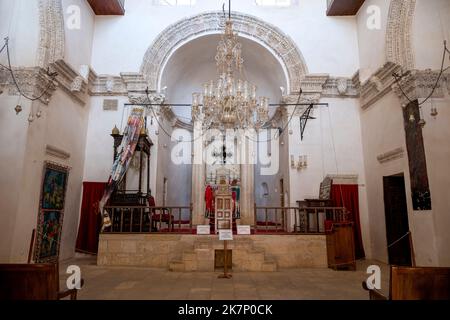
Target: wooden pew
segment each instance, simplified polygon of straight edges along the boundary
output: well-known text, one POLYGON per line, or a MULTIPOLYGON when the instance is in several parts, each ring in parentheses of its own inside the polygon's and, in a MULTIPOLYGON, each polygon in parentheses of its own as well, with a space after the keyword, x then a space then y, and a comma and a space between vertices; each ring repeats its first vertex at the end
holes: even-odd
POLYGON ((363 282, 363 288, 369 291, 369 296, 371 300, 450 300, 450 268, 426 267, 409 267, 391 266, 390 272, 389 297, 386 297, 377 290, 372 290, 368 289, 366 282, 363 282))
MULTIPOLYGON (((59 300, 70 296, 71 300, 77 300, 77 289, 66 290, 61 292, 59 289, 59 272, 57 264, 50 263, 48 264, 0 264, 0 300, 59 300)), ((84 285, 82 280, 81 285, 84 285)))

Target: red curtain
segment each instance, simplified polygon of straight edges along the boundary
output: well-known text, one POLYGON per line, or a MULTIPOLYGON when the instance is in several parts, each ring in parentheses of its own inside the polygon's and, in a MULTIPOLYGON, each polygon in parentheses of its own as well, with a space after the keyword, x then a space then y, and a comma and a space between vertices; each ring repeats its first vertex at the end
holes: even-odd
POLYGON ((91 182, 83 182, 83 194, 78 235, 76 245, 76 251, 79 252, 95 254, 98 252, 98 241, 101 224, 101 216, 99 213, 98 205, 104 193, 107 183, 91 182))
POLYGON ((332 184, 331 195, 334 206, 339 207, 345 207, 350 213, 350 220, 354 222, 355 256, 358 259, 364 258, 365 254, 362 240, 360 223, 359 204, 359 198, 358 185, 336 185, 332 184))

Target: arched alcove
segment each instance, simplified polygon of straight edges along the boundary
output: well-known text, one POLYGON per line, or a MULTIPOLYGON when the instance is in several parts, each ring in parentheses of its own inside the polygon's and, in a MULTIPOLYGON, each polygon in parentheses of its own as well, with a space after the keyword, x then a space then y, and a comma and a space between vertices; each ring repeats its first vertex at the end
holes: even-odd
MULTIPOLYGON (((202 91, 202 84, 210 80, 216 80, 218 75, 214 58, 216 54, 217 45, 220 40, 220 35, 216 34, 212 35, 208 35, 197 38, 185 44, 176 50, 171 56, 162 72, 161 81, 161 88, 167 87, 166 92, 166 102, 174 104, 190 103, 192 99, 192 93, 202 91)), ((234 75, 257 85, 259 95, 268 97, 271 103, 279 103, 282 95, 280 87, 286 88, 287 84, 287 80, 282 67, 278 60, 268 50, 258 43, 249 39, 241 37, 240 41, 242 45, 242 53, 244 60, 244 69, 242 75, 234 75)), ((173 111, 182 121, 190 122, 190 115, 191 111, 189 107, 178 107, 174 106, 173 111)))

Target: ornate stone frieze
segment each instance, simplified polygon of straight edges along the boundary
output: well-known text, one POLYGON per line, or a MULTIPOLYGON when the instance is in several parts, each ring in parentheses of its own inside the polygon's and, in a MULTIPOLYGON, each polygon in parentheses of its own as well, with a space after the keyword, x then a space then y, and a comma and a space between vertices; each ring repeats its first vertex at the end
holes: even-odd
POLYGON ((55 62, 50 64, 51 70, 58 73, 56 80, 60 88, 70 96, 73 100, 82 105, 85 105, 87 100, 87 87, 88 85, 86 80, 68 64, 63 60, 58 60, 55 62))
POLYGON ((329 74, 309 74, 300 82, 301 84, 301 88, 304 94, 310 94, 321 93, 323 92, 323 88, 326 82, 329 78, 329 74))
POLYGON ((347 78, 341 77, 337 78, 331 77, 324 83, 322 95, 328 97, 350 97, 357 98, 359 95, 358 89, 355 86, 353 78, 347 78))
POLYGON ((120 73, 120 76, 122 80, 126 87, 127 91, 145 91, 148 85, 144 78, 142 74, 138 73, 120 73))
POLYGON ((65 39, 64 18, 61 0, 39 0, 39 26, 40 30, 39 37, 39 45, 37 53, 37 59, 36 64, 41 67, 46 68, 49 64, 57 61, 58 60, 64 59, 65 39))
POLYGON ((83 84, 85 84, 85 81, 83 77, 81 76, 76 76, 74 80, 73 80, 70 88, 71 92, 81 92, 83 88, 83 84))
POLYGON ((361 89, 360 74, 359 70, 352 76, 351 81, 352 79, 352 85, 358 93, 358 95, 361 89))
POLYGON ((159 94, 155 92, 151 92, 148 96, 144 93, 138 92, 130 92, 128 96, 130 103, 135 104, 163 104, 165 100, 165 96, 161 94, 159 94))
MULTIPOLYGON (((327 74, 309 74, 301 81, 302 95, 301 103, 317 102, 322 97, 349 97, 356 98, 360 95, 354 78, 338 77, 331 77, 327 74)), ((283 97, 283 102, 288 103, 296 103, 299 96, 293 93, 283 97)))
POLYGON ((90 72, 89 91, 90 96, 128 96, 128 91, 126 85, 122 78, 120 76, 104 75, 97 75, 92 71, 90 72))
POLYGON ((391 91, 391 88, 395 81, 394 80, 393 73, 401 73, 402 68, 398 65, 391 62, 387 62, 383 67, 379 69, 367 80, 361 84, 360 96, 361 100, 361 108, 366 109, 384 96, 391 91))
MULTIPOLYGON (((141 71, 152 90, 157 90, 158 82, 162 72, 162 69, 172 52, 181 44, 204 34, 221 33, 223 29, 223 13, 219 11, 205 13, 184 19, 166 28, 148 49, 143 60, 141 71)), ((294 92, 299 91, 300 83, 304 76, 308 73, 306 64, 301 53, 293 41, 279 29, 274 26, 249 15, 238 13, 232 13, 232 17, 236 31, 240 34, 255 40, 268 48, 281 60, 287 71, 289 77, 290 91, 294 92)))
POLYGON ((318 103, 319 99, 320 99, 321 95, 320 93, 303 93, 299 100, 299 95, 287 95, 282 97, 282 103, 285 104, 294 104, 298 103, 303 104, 314 103, 318 103))
MULTIPOLYGON (((426 98, 432 93, 434 87, 437 83, 437 86, 432 96, 434 98, 443 98, 445 95, 444 88, 447 75, 440 78, 439 83, 437 82, 439 75, 439 71, 427 70, 421 71, 417 70, 413 70, 409 72, 400 80, 398 84, 394 84, 392 87, 394 91, 398 96, 403 104, 407 104, 411 100, 426 98)), ((447 87, 448 85, 448 79, 447 81, 447 87)))
MULTIPOLYGON (((40 101, 45 104, 48 104, 53 93, 56 89, 57 84, 55 83, 43 68, 37 67, 29 67, 25 68, 13 68, 14 75, 21 92, 30 98, 36 98, 40 97, 40 101)), ((8 91, 8 94, 13 95, 19 95, 19 92, 11 76, 10 72, 4 69, 0 69, 0 87, 8 91)))
POLYGON ((390 4, 386 34, 386 55, 387 61, 397 64, 408 70, 414 68, 414 56, 412 48, 411 33, 412 25, 416 3, 416 0, 392 0, 390 4))
POLYGON ((108 75, 98 75, 91 70, 89 78, 90 78, 89 83, 90 83, 89 90, 90 95, 95 96, 126 96, 130 94, 128 93, 139 92, 144 93, 148 85, 142 74, 136 73, 120 73, 120 76, 108 75))
POLYGON ((386 163, 394 160, 403 158, 404 156, 404 149, 401 147, 395 149, 382 154, 377 156, 377 160, 381 163, 386 163))

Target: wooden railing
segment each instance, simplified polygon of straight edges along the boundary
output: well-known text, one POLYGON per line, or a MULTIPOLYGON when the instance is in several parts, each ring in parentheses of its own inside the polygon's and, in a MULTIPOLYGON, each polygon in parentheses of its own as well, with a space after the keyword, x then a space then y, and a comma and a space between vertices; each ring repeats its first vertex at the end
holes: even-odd
POLYGON ((179 232, 183 230, 190 232, 192 229, 192 205, 190 206, 158 207, 140 206, 108 206, 104 208, 109 214, 111 221, 111 227, 105 229, 104 233, 142 233, 165 232, 179 232))
POLYGON ((343 222, 348 221, 348 212, 346 208, 340 207, 299 207, 298 210, 298 214, 295 215, 294 232, 301 233, 325 233, 325 222, 326 220, 334 222, 343 222))
POLYGON ((304 234, 308 234, 312 233, 321 234, 325 233, 325 220, 336 222, 348 221, 348 212, 345 208, 337 207, 257 207, 256 204, 254 208, 255 232, 261 231, 266 232, 290 232, 304 234))
POLYGON ((287 228, 287 219, 292 210, 298 210, 298 207, 257 207, 255 204, 254 209, 255 232, 259 231, 272 232, 286 232, 287 228), (258 218, 262 215, 262 219, 258 218))

